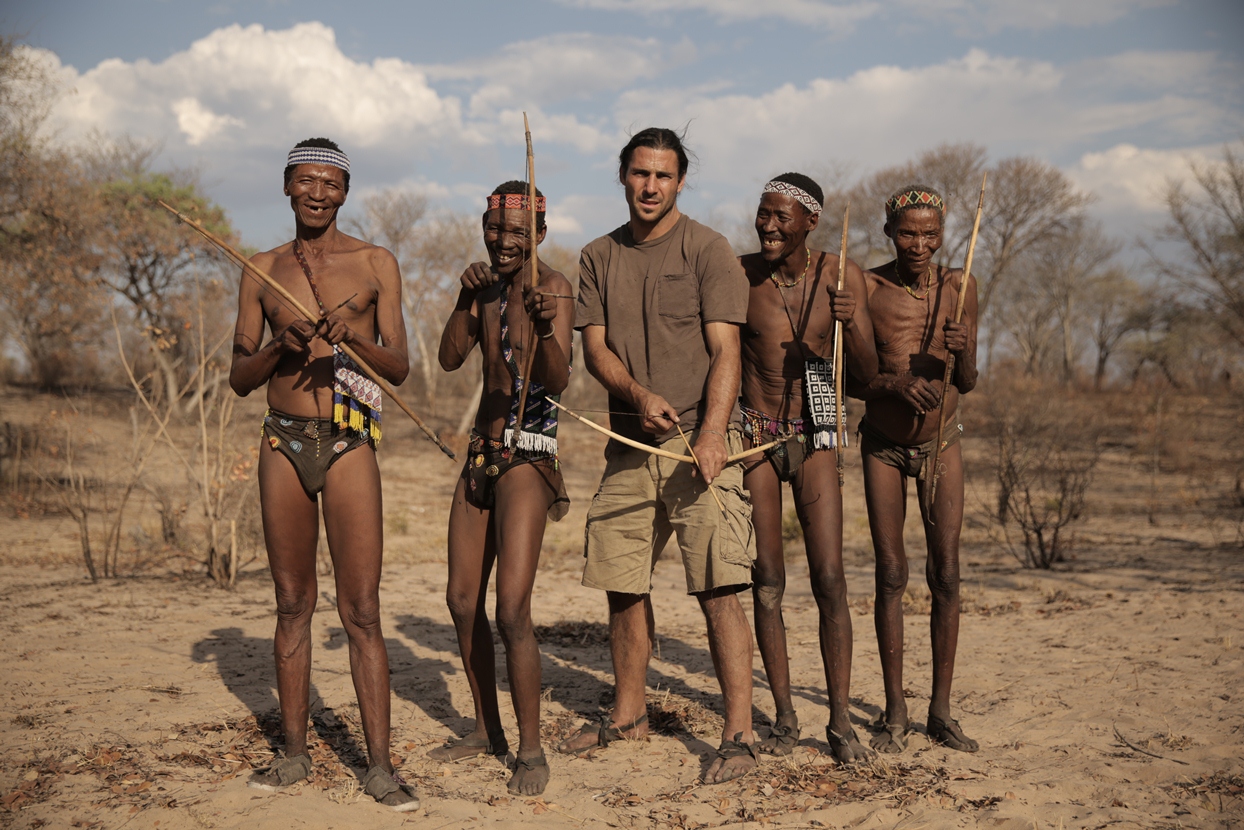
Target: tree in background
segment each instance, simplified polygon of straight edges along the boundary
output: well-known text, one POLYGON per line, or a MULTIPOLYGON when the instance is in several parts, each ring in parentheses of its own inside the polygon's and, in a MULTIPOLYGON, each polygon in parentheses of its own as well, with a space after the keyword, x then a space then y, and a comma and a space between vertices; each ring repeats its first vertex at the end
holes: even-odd
POLYGON ((93 370, 87 345, 97 343, 103 332, 98 308, 102 295, 89 287, 100 260, 90 246, 97 219, 97 201, 80 165, 70 153, 53 147, 40 132, 58 90, 46 67, 11 39, 0 39, 0 298, 0 308, 10 337, 25 356, 31 379, 44 388, 90 377, 93 370))
POLYGON ((1157 237, 1159 241, 1173 244, 1182 254, 1177 258, 1168 256, 1155 246, 1148 246, 1154 266, 1161 277, 1194 292, 1202 301, 1202 306, 1238 346, 1244 346, 1244 156, 1244 147, 1223 147, 1221 160, 1204 165, 1190 163, 1193 180, 1191 187, 1179 182, 1169 182, 1164 200, 1170 218, 1157 237))
MULTIPOLYGON (((89 159, 89 168, 99 196, 99 228, 95 238, 100 264, 96 277, 98 283, 126 301, 149 345, 149 353, 161 380, 161 395, 177 402, 195 361, 191 342, 183 335, 192 328, 199 291, 204 291, 203 301, 223 311, 237 283, 224 277, 224 260, 213 246, 157 204, 161 200, 194 219, 227 241, 234 236, 223 209, 203 195, 193 177, 183 172, 159 172, 152 169, 153 149, 128 140, 107 144, 89 159)), ((209 314, 209 319, 221 320, 222 314, 209 314)))

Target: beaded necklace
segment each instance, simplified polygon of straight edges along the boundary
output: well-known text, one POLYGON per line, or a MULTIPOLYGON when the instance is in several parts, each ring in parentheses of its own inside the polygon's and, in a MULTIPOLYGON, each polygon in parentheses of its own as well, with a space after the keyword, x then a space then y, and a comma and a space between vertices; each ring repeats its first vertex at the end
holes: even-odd
MULTIPOLYGON (((897 261, 895 265, 896 278, 900 284, 909 295, 918 300, 923 300, 927 298, 931 290, 933 275, 933 265, 930 261, 923 276, 927 277, 925 290, 923 294, 918 294, 913 289, 912 285, 905 282, 899 277, 897 261)), ((914 285, 918 286, 920 279, 918 276, 915 281, 914 285)))
POLYGON ((805 262, 805 266, 801 274, 793 282, 785 283, 779 280, 777 269, 771 270, 770 277, 771 281, 780 289, 790 288, 799 285, 807 274, 810 264, 810 249, 806 249, 807 257, 805 262))

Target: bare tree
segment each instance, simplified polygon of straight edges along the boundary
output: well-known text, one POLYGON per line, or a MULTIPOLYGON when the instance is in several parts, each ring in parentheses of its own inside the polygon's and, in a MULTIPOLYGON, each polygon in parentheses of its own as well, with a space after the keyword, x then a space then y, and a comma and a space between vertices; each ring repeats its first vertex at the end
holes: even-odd
POLYGON ((1017 157, 1002 160, 992 169, 976 261, 982 264, 973 269, 978 281, 978 300, 981 317, 985 317, 994 294, 1001 287, 1021 256, 1048 236, 1070 230, 1082 218, 1084 209, 1091 201, 1092 197, 1076 189, 1069 178, 1057 168, 1036 158, 1017 157))
POLYGON ((1106 236, 1099 223, 1079 217, 1062 230, 1054 232, 1033 246, 1035 268, 1033 277, 1048 300, 1046 306, 1052 310, 1057 323, 1061 345, 1061 375, 1064 383, 1069 383, 1074 379, 1079 350, 1076 342, 1085 310, 1082 305, 1090 286, 1120 249, 1120 243, 1106 236))
POLYGON ((440 370, 436 355, 440 331, 457 294, 458 278, 470 262, 484 258, 480 220, 470 215, 446 212, 431 214, 424 196, 400 189, 389 189, 364 198, 362 218, 348 220, 347 228, 365 240, 389 249, 398 260, 404 279, 403 303, 411 339, 414 343, 424 395, 431 406, 435 406, 440 370))
POLYGON ((1204 165, 1190 163, 1194 183, 1190 188, 1179 182, 1170 182, 1164 198, 1170 219, 1159 235, 1159 240, 1176 244, 1183 255, 1178 258, 1167 257, 1153 246, 1147 246, 1156 269, 1161 276, 1193 291, 1203 300, 1205 306, 1236 344, 1244 346, 1244 155, 1244 145, 1233 147, 1228 145, 1223 148, 1221 160, 1204 165))
POLYGON ((1090 279, 1085 287, 1083 302, 1087 334, 1095 349, 1093 382, 1095 391, 1101 389, 1107 372, 1108 362, 1126 336, 1150 327, 1156 313, 1155 305, 1160 300, 1154 291, 1144 289, 1118 265, 1104 270, 1090 279))

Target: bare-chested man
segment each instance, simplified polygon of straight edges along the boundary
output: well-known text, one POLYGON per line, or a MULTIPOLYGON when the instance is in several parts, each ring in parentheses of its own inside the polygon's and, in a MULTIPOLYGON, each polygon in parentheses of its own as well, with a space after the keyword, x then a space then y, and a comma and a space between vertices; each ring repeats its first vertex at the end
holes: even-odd
POLYGON ((289 153, 283 179, 296 221, 296 239, 252 259, 309 309, 321 309, 317 325, 298 316, 282 298, 246 274, 241 281, 230 384, 242 397, 266 384, 269 409, 264 419, 258 473, 265 541, 276 591, 277 623, 274 644, 285 753, 267 773, 254 776, 249 785, 266 790, 283 789, 307 777, 312 767, 306 744, 311 656, 311 619, 317 601, 316 554, 319 532, 319 497, 336 580, 338 611, 349 640, 350 665, 371 763, 362 785, 379 803, 403 812, 419 807, 413 788, 396 776, 389 756, 390 696, 388 660, 380 624, 379 589, 383 545, 381 485, 374 448, 380 439, 380 391, 337 346, 346 343, 381 376, 396 386, 408 375, 408 360, 398 264, 388 251, 343 234, 335 221, 349 188, 349 161, 334 142, 318 137, 301 142, 289 153), (260 348, 266 324, 273 338, 260 348))
POLYGON ((866 501, 877 562, 875 618, 887 705, 872 747, 885 752, 902 752, 910 725, 903 689, 903 597, 909 576, 903 541, 908 478, 915 478, 927 545, 926 576, 932 599, 931 624, 933 683, 927 725, 929 739, 957 750, 975 752, 979 744, 966 736, 949 711, 959 621, 959 537, 963 513, 964 482, 957 410, 959 395, 971 391, 976 385, 977 298, 975 280, 969 275, 962 323, 953 322, 963 270, 940 267, 932 259, 942 245, 945 208, 941 195, 928 187, 909 184, 886 201, 886 233, 894 243, 897 259, 865 274, 881 370, 871 382, 853 391, 866 401, 866 412, 860 426, 866 501), (944 393, 947 427, 943 435, 935 503, 926 514, 925 489, 931 485, 930 457, 939 438, 937 410, 944 393), (951 388, 942 389, 946 357, 956 355, 951 388))
POLYGON ((587 367, 608 391, 611 428, 630 441, 684 456, 691 443, 699 465, 657 456, 612 439, 606 449, 606 468, 587 518, 584 584, 607 591, 616 697, 613 712, 599 724, 586 724, 559 745, 562 752, 583 753, 621 738, 640 738, 647 734, 646 677, 654 631, 650 592, 653 567, 672 534, 677 536, 689 594, 696 596, 707 623, 708 643, 725 704, 722 743, 703 780, 713 784, 741 777, 756 766, 752 726, 752 640, 737 594, 748 586, 755 550, 740 468, 726 463, 729 455, 742 450, 742 435, 733 427, 739 386, 739 325, 746 320, 746 279, 725 238, 679 212, 676 200, 685 183, 689 158, 679 136, 667 128, 649 128, 635 134, 619 154, 619 176, 629 206, 629 222, 583 248, 576 322, 581 327, 587 367), (707 490, 712 484, 721 506, 707 490))
POLYGON ((540 286, 523 291, 532 251, 545 236, 544 197, 537 192, 537 239, 531 240, 527 184, 513 180, 494 189, 483 217, 483 232, 490 263, 474 263, 462 274, 459 298, 442 334, 439 359, 445 371, 458 370, 478 343, 482 351, 484 387, 465 466, 455 491, 449 521, 449 577, 447 595, 475 708, 475 729, 469 734, 429 753, 434 760, 455 761, 483 754, 506 755, 508 748, 498 709, 493 641, 484 603, 493 565, 497 568, 496 624, 505 648, 507 670, 520 741, 509 792, 534 796, 544 791, 550 774, 540 741, 541 660, 531 621, 531 598, 547 516, 559 520, 569 508, 556 455, 557 411, 544 395, 556 400, 568 383, 574 312, 567 278, 540 262, 540 286), (519 418, 519 379, 525 366, 531 326, 537 335, 522 430, 512 451, 510 438, 519 418))
POLYGON ((782 538, 782 483, 789 481, 803 533, 812 586, 819 613, 819 633, 830 703, 827 737, 835 758, 844 764, 873 754, 859 743, 848 716, 852 628, 842 561, 842 497, 836 470, 832 364, 835 321, 842 321, 846 364, 855 379, 867 383, 878 371, 873 331, 866 304, 856 300, 866 296, 863 273, 848 259, 843 291, 836 290, 839 256, 807 248, 807 237, 818 225, 823 203, 823 191, 809 176, 788 172, 765 185, 754 220, 762 251, 741 257, 750 285, 747 323, 742 329, 742 410, 744 431, 753 447, 786 438, 760 460, 749 460, 745 467, 745 486, 751 494, 758 557, 752 573, 756 637, 777 709, 776 723, 760 751, 787 756, 798 743, 800 731, 792 700, 782 601, 786 582, 782 538), (813 386, 804 384, 810 372, 813 386))

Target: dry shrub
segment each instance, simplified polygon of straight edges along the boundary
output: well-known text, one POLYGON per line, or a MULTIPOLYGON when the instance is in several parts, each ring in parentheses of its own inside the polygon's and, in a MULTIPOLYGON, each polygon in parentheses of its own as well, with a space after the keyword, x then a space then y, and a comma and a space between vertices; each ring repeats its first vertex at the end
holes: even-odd
POLYGON ((992 383, 988 400, 990 425, 995 441, 994 471, 999 485, 997 501, 990 516, 1000 530, 1005 545, 1024 567, 1046 569, 1067 559, 1075 539, 1070 527, 1085 517, 1086 496, 1101 454, 1100 437, 1101 427, 1090 407, 1078 400, 1074 391, 1029 378, 992 383))

